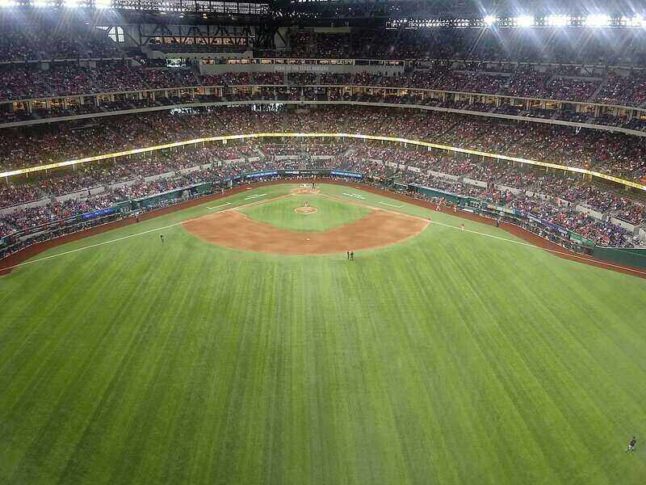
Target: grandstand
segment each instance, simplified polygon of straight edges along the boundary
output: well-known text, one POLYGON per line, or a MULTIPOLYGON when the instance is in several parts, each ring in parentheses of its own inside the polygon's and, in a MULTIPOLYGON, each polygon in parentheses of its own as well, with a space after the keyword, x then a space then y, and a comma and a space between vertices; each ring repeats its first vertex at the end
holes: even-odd
MULTIPOLYGON (((60 243, 183 208, 265 184, 330 182, 374 191, 471 220, 504 226, 527 241, 541 241, 557 253, 628 272, 646 269, 646 13, 629 2, 609 2, 601 8, 589 2, 490 1, 252 0, 245 2, 198 0, 0 0, 0 272, 18 271, 29 257, 60 243)), ((4 467, 1 453, 11 446, 0 436, 0 483, 30 481, 29 467, 18 460, 4 467)), ((401 481, 339 472, 330 483, 423 483, 413 472, 401 481)), ((558 481, 588 483, 585 473, 555 466, 556 474, 527 476, 527 483, 558 481)), ((434 475, 435 481, 473 482, 478 472, 434 475)), ((498 475, 487 465, 483 482, 513 482, 511 471, 498 475)), ((58 470, 44 480, 73 481, 82 475, 58 470)), ((622 468, 611 469, 598 483, 612 483, 622 468)), ((293 477, 273 477, 259 482, 298 483, 293 477)), ((325 482, 320 472, 302 482, 325 482)), ((646 469, 643 465, 628 478, 628 483, 646 469)))

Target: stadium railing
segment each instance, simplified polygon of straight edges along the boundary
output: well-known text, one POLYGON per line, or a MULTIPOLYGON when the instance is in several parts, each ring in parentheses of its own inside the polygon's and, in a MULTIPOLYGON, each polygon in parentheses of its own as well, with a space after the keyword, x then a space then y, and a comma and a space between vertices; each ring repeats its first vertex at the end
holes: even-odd
POLYGON ((379 141, 422 147, 432 150, 469 155, 497 161, 504 161, 579 174, 590 179, 595 178, 618 184, 624 187, 646 192, 646 185, 607 174, 578 167, 566 166, 551 162, 534 160, 444 145, 418 140, 395 137, 350 133, 277 133, 256 133, 207 137, 153 146, 59 162, 0 172, 0 178, 8 178, 18 176, 22 176, 50 170, 90 163, 117 159, 134 155, 153 152, 191 145, 222 142, 237 140, 273 138, 322 138, 353 139, 379 141))

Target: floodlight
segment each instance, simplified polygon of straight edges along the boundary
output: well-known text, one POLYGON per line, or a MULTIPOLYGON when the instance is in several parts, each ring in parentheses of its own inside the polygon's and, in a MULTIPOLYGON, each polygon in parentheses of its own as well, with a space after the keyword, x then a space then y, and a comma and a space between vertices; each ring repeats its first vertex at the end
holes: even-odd
POLYGON ((14 7, 18 5, 16 1, 12 0, 0 0, 0 8, 9 8, 14 7))
POLYGON ((65 8, 72 9, 77 8, 81 5, 80 4, 79 0, 64 0, 63 5, 65 8))
POLYGON ((530 27, 534 25, 534 17, 532 16, 527 15, 523 15, 514 18, 514 22, 517 26, 525 28, 530 27))
POLYGON ((584 25, 588 27, 606 27, 610 25, 611 21, 610 15, 602 14, 593 14, 589 15, 585 18, 584 25))
POLYGON ((32 2, 32 6, 35 8, 45 8, 49 6, 48 2, 45 0, 36 0, 32 2))
POLYGON ((558 27, 563 27, 567 26, 570 22, 570 17, 563 15, 551 15, 546 17, 545 22, 547 26, 558 27))
POLYGON ((498 19, 494 16, 490 15, 486 15, 483 20, 485 24, 485 25, 490 26, 494 24, 498 19))
POLYGON ((641 15, 637 15, 633 17, 623 17, 621 22, 625 25, 629 27, 642 27, 646 26, 646 22, 645 24, 644 19, 641 15))
POLYGON ((95 0, 94 4, 96 9, 107 9, 111 7, 111 0, 95 0))

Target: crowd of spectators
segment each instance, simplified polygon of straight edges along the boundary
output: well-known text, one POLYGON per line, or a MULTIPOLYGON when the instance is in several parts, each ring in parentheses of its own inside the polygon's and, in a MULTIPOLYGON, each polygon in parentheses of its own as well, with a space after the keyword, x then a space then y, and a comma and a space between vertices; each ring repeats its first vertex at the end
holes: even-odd
MULTIPOLYGON (((256 50, 256 55, 270 57, 381 59, 457 59, 526 62, 591 63, 609 65, 637 65, 644 62, 643 33, 636 29, 512 29, 410 29, 402 28, 386 30, 382 27, 356 28, 344 33, 326 33, 295 29, 289 30, 287 46, 279 50, 256 50)), ((123 57, 123 52, 109 36, 109 28, 94 26, 79 14, 68 12, 64 15, 40 14, 36 11, 24 13, 19 23, 8 16, 0 25, 0 62, 123 57)), ((238 42, 222 43, 208 42, 201 36, 195 36, 190 43, 158 43, 154 37, 149 39, 151 48, 168 52, 202 52, 215 55, 225 52, 238 53, 254 46, 238 42)))
POLYGON ((12 188, 3 187, 0 220, 0 238, 23 231, 32 231, 85 213, 107 208, 121 201, 141 198, 206 182, 219 183, 246 173, 271 169, 296 169, 331 168, 362 173, 372 178, 418 184, 481 200, 527 213, 543 221, 575 232, 601 245, 629 247, 636 243, 630 232, 610 221, 616 218, 637 226, 646 223, 646 211, 643 203, 609 189, 584 182, 571 176, 551 174, 526 167, 500 162, 482 162, 463 157, 449 157, 417 148, 351 140, 329 142, 288 139, 253 143, 239 142, 231 146, 209 145, 103 164, 90 165, 81 169, 51 175, 49 179, 24 183, 12 188), (34 193, 38 204, 27 206, 22 199, 12 199, 4 194, 11 190, 21 193, 34 193), (597 218, 585 212, 590 208, 602 215, 597 218))
POLYGON ((6 100, 102 93, 195 86, 200 84, 191 70, 179 69, 131 67, 125 62, 101 62, 96 68, 83 67, 74 63, 54 63, 44 72, 39 65, 24 65, 18 66, 10 65, 0 66, 0 84, 4 87, 0 92, 0 101, 6 100))
POLYGON ((0 101, 7 100, 154 89, 205 86, 271 85, 275 86, 346 85, 413 88, 459 92, 551 99, 567 101, 592 102, 638 106, 646 101, 646 74, 640 71, 622 72, 609 71, 592 76, 572 75, 567 67, 559 68, 521 65, 511 72, 483 64, 453 67, 438 64, 395 75, 372 74, 365 72, 350 74, 296 72, 287 74, 274 72, 232 72, 215 75, 198 75, 189 69, 131 66, 125 61, 105 61, 94 68, 82 67, 75 63, 54 63, 45 71, 38 64, 17 66, 13 65, 0 66, 0 82, 3 86, 0 96, 0 101))
POLYGON ((409 138, 464 148, 589 169, 637 180, 646 176, 646 142, 640 137, 593 130, 577 130, 571 127, 479 118, 466 115, 413 110, 393 111, 387 108, 340 106, 328 106, 309 111, 255 111, 248 107, 197 109, 181 113, 162 111, 144 114, 109 117, 91 121, 82 121, 4 130, 7 136, 0 138, 0 168, 5 169, 26 167, 164 143, 211 136, 265 132, 321 132, 352 133, 409 138))
POLYGON ((597 101, 603 103, 620 105, 639 106, 646 102, 646 73, 639 71, 621 75, 613 73, 609 74, 606 80, 601 87, 599 92, 596 97, 597 101))
MULTIPOLYGON (((71 18, 64 20, 42 16, 20 25, 0 24, 0 113, 0 122, 181 104, 186 101, 295 100, 335 100, 414 104, 588 123, 593 114, 574 111, 570 106, 557 110, 532 106, 507 98, 494 104, 481 98, 361 89, 355 87, 406 88, 597 103, 638 107, 646 103, 646 73, 636 68, 646 61, 643 36, 639 29, 590 30, 458 29, 368 29, 339 34, 292 31, 287 48, 279 52, 262 51, 257 54, 307 58, 410 59, 405 72, 399 74, 296 72, 230 73, 202 76, 190 67, 169 69, 153 62, 134 62, 102 29, 71 18), (73 102, 36 103, 33 112, 7 110, 9 101, 77 95, 73 102), (155 96, 124 95, 82 101, 78 95, 149 90, 175 89, 155 96), (174 88, 222 85, 221 94, 185 94, 174 88), (586 70, 571 63, 595 64, 599 67, 586 70), (353 95, 343 86, 355 86, 353 95)), ((111 207, 121 201, 140 198, 204 182, 220 181, 265 168, 313 168, 326 166, 409 183, 418 183, 515 209, 577 233, 601 245, 632 246, 632 235, 611 221, 612 217, 636 226, 646 223, 645 205, 626 195, 563 173, 547 173, 522 165, 449 156, 410 147, 352 141, 284 140, 276 143, 250 142, 169 151, 97 163, 0 183, 0 237, 33 230, 82 214, 111 207)), ((414 139, 590 169, 637 180, 646 180, 646 143, 643 138, 556 125, 498 120, 429 111, 341 106, 313 110, 261 111, 244 108, 187 109, 177 114, 166 111, 4 130, 0 139, 0 169, 19 168, 199 137, 260 132, 319 132, 356 133, 414 139)), ((606 113, 595 118, 596 123, 646 130, 646 121, 606 113)))
MULTIPOLYGON (((289 32, 287 46, 279 50, 256 50, 256 55, 268 57, 381 59, 457 59, 526 62, 590 63, 610 65, 636 65, 644 62, 643 34, 637 29, 533 29, 389 29, 375 27, 371 28, 356 28, 344 33, 326 33, 295 29, 289 32)), ((20 23, 7 18, 0 25, 0 62, 120 57, 124 54, 108 35, 110 29, 95 26, 77 15, 39 15, 35 13, 22 16, 20 23)), ((225 52, 240 52, 253 46, 245 43, 209 43, 201 36, 194 36, 189 43, 159 43, 155 37, 148 39, 152 48, 169 52, 202 52, 216 55, 225 52)))
POLYGON ((518 99, 529 97, 567 101, 592 102, 638 106, 646 102, 646 75, 640 71, 595 73, 573 72, 567 65, 564 69, 520 66, 513 70, 473 63, 452 68, 437 64, 397 75, 359 74, 249 72, 200 76, 190 69, 132 66, 124 61, 106 62, 91 68, 72 63, 54 63, 44 72, 38 64, 17 66, 0 66, 0 101, 46 98, 68 97, 66 102, 34 103, 29 111, 26 104, 10 109, 10 104, 0 105, 0 121, 5 123, 63 116, 69 116, 200 102, 227 102, 257 100, 292 101, 332 101, 410 104, 584 123, 615 126, 641 131, 646 130, 646 121, 623 112, 604 109, 600 114, 590 109, 577 111, 571 104, 552 104, 545 106, 518 99), (465 96, 461 93, 503 95, 495 101, 491 98, 465 96), (68 98, 79 94, 96 95, 101 93, 121 93, 102 97, 68 98), (428 92, 386 90, 395 87, 433 90, 428 92), (218 87, 209 91, 177 89, 200 86, 218 87), (140 96, 137 91, 160 90, 140 96), (347 85, 360 87, 350 92, 347 85))

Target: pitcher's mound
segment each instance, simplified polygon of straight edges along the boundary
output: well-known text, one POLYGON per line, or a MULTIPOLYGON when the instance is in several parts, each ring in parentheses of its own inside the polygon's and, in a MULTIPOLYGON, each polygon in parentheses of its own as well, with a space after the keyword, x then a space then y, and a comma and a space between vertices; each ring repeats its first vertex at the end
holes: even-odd
POLYGON ((299 207, 294 209, 294 212, 304 215, 309 215, 318 212, 318 209, 314 207, 308 206, 302 206, 304 207, 299 207))

